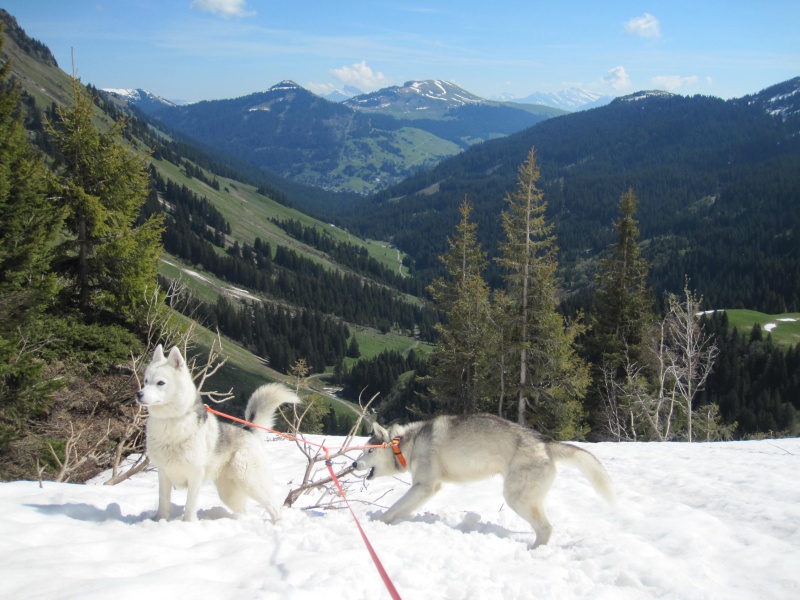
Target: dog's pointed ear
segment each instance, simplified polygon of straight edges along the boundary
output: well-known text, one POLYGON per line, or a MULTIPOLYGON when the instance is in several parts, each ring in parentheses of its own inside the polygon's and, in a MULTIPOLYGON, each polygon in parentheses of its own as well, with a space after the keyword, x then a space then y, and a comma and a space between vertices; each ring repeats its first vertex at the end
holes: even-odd
POLYGON ((169 365, 176 369, 182 369, 186 367, 186 363, 177 346, 174 346, 170 352, 167 360, 169 365))
POLYGON ((373 436, 386 442, 390 440, 388 431, 376 422, 373 425, 373 436))
POLYGON ((159 362, 164 360, 165 356, 163 351, 163 347, 160 343, 155 349, 153 355, 153 359, 152 357, 153 362, 159 362))

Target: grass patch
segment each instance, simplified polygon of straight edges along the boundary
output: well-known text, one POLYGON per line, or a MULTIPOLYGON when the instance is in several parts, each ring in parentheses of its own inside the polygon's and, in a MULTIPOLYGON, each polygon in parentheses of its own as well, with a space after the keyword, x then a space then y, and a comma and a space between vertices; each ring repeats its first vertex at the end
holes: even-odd
POLYGON ((405 355, 412 349, 417 353, 427 358, 435 347, 429 343, 416 340, 410 337, 392 333, 383 334, 377 330, 350 325, 351 333, 355 335, 361 355, 358 359, 346 358, 344 364, 347 369, 351 368, 353 364, 359 360, 372 358, 387 350, 393 350, 405 355))
POLYGON ((787 313, 776 315, 770 315, 751 310, 737 309, 725 311, 728 318, 729 325, 737 328, 740 333, 747 335, 755 324, 760 324, 765 336, 769 333, 774 341, 779 345, 788 346, 800 343, 800 313, 787 313))

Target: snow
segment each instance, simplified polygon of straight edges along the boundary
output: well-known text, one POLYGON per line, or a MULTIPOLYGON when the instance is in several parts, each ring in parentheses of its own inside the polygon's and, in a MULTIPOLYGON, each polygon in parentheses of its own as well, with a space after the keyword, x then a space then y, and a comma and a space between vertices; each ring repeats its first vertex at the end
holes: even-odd
MULTIPOLYGON (((525 544, 533 539, 526 524, 503 504, 500 479, 464 485, 448 485, 414 517, 391 526, 369 519, 407 490, 407 479, 377 479, 365 485, 356 479, 347 489, 354 510, 400 595, 406 599, 650 599, 794 599, 800 596, 800 438, 738 442, 681 444, 675 443, 582 444, 602 460, 614 482, 618 500, 613 508, 598 498, 575 469, 562 468, 546 502, 554 530, 549 545, 530 551, 525 544)), ((20 599, 297 599, 326 598, 369 599, 389 598, 348 511, 300 510, 299 505, 316 503, 317 496, 304 497, 274 525, 257 505, 242 519, 232 519, 209 484, 202 491, 198 522, 179 521, 185 492, 173 493, 173 521, 152 521, 157 501, 157 475, 148 470, 114 487, 101 485, 107 474, 86 485, 17 481, 0 485, 0 597, 20 599)), ((304 458, 294 443, 280 439, 265 442, 274 462, 274 495, 278 503, 303 474, 304 458)), ((324 442, 334 448, 342 439, 328 439, 324 442)), ((337 469, 349 462, 337 458, 337 469)))
POLYGON ((540 92, 535 92, 525 97, 520 98, 516 98, 510 95, 506 98, 500 99, 531 104, 539 104, 569 110, 577 110, 600 100, 604 97, 602 95, 577 87, 570 87, 559 91, 550 93, 540 92))
POLYGON ((114 94, 121 97, 125 98, 131 101, 135 101, 140 100, 141 96, 138 89, 116 88, 104 88, 103 91, 114 94))
POLYGON ((120 88, 104 88, 102 91, 113 94, 129 102, 137 103, 147 99, 159 102, 167 106, 175 106, 177 103, 165 99, 145 90, 140 89, 120 88))
POLYGON ((463 95, 468 93, 449 81, 431 80, 421 81, 407 82, 405 89, 415 93, 420 94, 425 98, 432 100, 438 100, 447 103, 460 105, 473 104, 480 104, 485 101, 475 96, 470 97, 463 95))
POLYGON ((623 101, 634 102, 654 98, 668 98, 676 95, 669 92, 658 90, 650 90, 648 91, 643 91, 619 98, 617 99, 623 101))

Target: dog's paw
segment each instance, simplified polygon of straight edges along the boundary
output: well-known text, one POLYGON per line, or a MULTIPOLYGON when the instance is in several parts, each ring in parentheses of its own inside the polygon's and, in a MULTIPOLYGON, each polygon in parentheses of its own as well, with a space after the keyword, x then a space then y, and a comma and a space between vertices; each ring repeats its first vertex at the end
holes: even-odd
POLYGON ((396 518, 391 515, 387 512, 385 513, 379 514, 379 515, 375 517, 375 520, 388 524, 393 524, 396 520, 396 518))

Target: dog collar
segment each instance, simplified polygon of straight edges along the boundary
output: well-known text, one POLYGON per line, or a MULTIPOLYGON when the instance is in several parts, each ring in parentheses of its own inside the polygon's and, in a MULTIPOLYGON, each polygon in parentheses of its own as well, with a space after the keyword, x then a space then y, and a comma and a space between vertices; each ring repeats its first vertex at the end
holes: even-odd
POLYGON ((402 453, 401 449, 399 448, 399 444, 402 438, 401 435, 397 437, 393 438, 389 445, 394 453, 395 457, 402 467, 407 467, 407 462, 405 458, 402 453))

